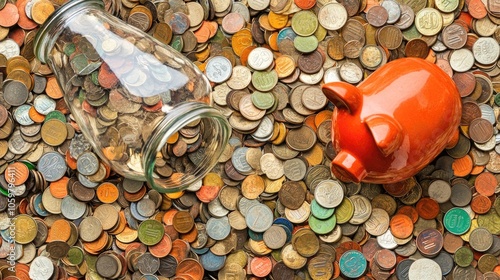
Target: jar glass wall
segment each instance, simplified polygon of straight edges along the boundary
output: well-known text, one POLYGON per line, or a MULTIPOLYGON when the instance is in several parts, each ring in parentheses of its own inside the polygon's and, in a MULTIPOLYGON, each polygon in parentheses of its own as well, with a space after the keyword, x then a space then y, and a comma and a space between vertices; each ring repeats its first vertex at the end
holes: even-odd
POLYGON ((56 76, 73 117, 97 154, 119 174, 135 180, 147 180, 150 185, 161 192, 181 190, 210 171, 216 163, 230 135, 230 127, 224 116, 211 106, 210 84, 202 72, 181 54, 139 30, 104 12, 101 0, 74 0, 64 5, 52 15, 41 28, 35 41, 35 53, 42 62, 48 63, 56 76))

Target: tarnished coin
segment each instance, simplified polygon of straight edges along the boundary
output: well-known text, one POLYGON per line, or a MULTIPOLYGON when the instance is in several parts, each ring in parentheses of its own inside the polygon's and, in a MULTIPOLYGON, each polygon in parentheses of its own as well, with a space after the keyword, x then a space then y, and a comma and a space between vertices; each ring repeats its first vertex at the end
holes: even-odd
POLYGON ((338 181, 330 180, 322 180, 316 187, 314 192, 315 200, 322 206, 328 208, 334 208, 340 205, 344 198, 344 192, 342 186, 338 181))

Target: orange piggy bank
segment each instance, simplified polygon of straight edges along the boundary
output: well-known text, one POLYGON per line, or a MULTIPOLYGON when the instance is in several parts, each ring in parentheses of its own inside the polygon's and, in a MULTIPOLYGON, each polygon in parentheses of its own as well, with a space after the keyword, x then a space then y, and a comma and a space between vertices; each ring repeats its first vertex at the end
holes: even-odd
POLYGON ((436 65, 418 58, 401 58, 386 64, 377 70, 357 86, 342 82, 334 82, 323 85, 322 89, 327 98, 336 106, 332 118, 332 141, 337 154, 332 163, 332 171, 337 178, 346 181, 377 183, 381 184, 398 182, 413 176, 435 158, 445 148, 452 148, 458 141, 458 128, 461 116, 461 101, 460 96, 452 79, 436 65))

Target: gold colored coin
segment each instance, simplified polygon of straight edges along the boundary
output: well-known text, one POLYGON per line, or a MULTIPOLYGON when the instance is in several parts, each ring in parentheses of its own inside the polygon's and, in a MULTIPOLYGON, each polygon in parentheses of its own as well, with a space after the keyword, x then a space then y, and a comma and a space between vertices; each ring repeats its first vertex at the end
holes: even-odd
POLYGON ((31 242, 36 238, 37 232, 37 224, 33 218, 28 215, 24 214, 23 214, 16 216, 15 223, 15 230, 16 234, 15 239, 16 237, 16 243, 23 244, 27 244, 31 242))
POLYGON ((62 144, 66 140, 67 136, 67 129, 66 124, 61 121, 57 119, 50 119, 43 124, 41 130, 41 136, 43 141, 47 144, 51 146, 58 146, 62 144))
POLYGON ((42 24, 46 21, 49 16, 53 13, 55 9, 53 5, 50 1, 46 0, 40 0, 42 1, 37 1, 33 4, 32 9, 32 20, 41 25, 42 24))

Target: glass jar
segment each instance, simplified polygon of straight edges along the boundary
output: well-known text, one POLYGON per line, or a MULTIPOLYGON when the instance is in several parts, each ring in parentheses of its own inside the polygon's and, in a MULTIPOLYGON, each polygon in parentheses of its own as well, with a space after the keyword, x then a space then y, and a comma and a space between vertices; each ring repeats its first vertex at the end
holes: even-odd
POLYGON ((102 0, 73 0, 62 6, 52 14, 40 29, 35 40, 35 51, 37 58, 52 69, 64 93, 64 98, 83 134, 103 161, 119 174, 131 179, 147 181, 150 186, 163 193, 182 190, 208 173, 215 165, 229 138, 231 130, 226 118, 212 106, 211 89, 208 80, 194 64, 172 48, 161 43, 147 34, 106 13, 102 0))

